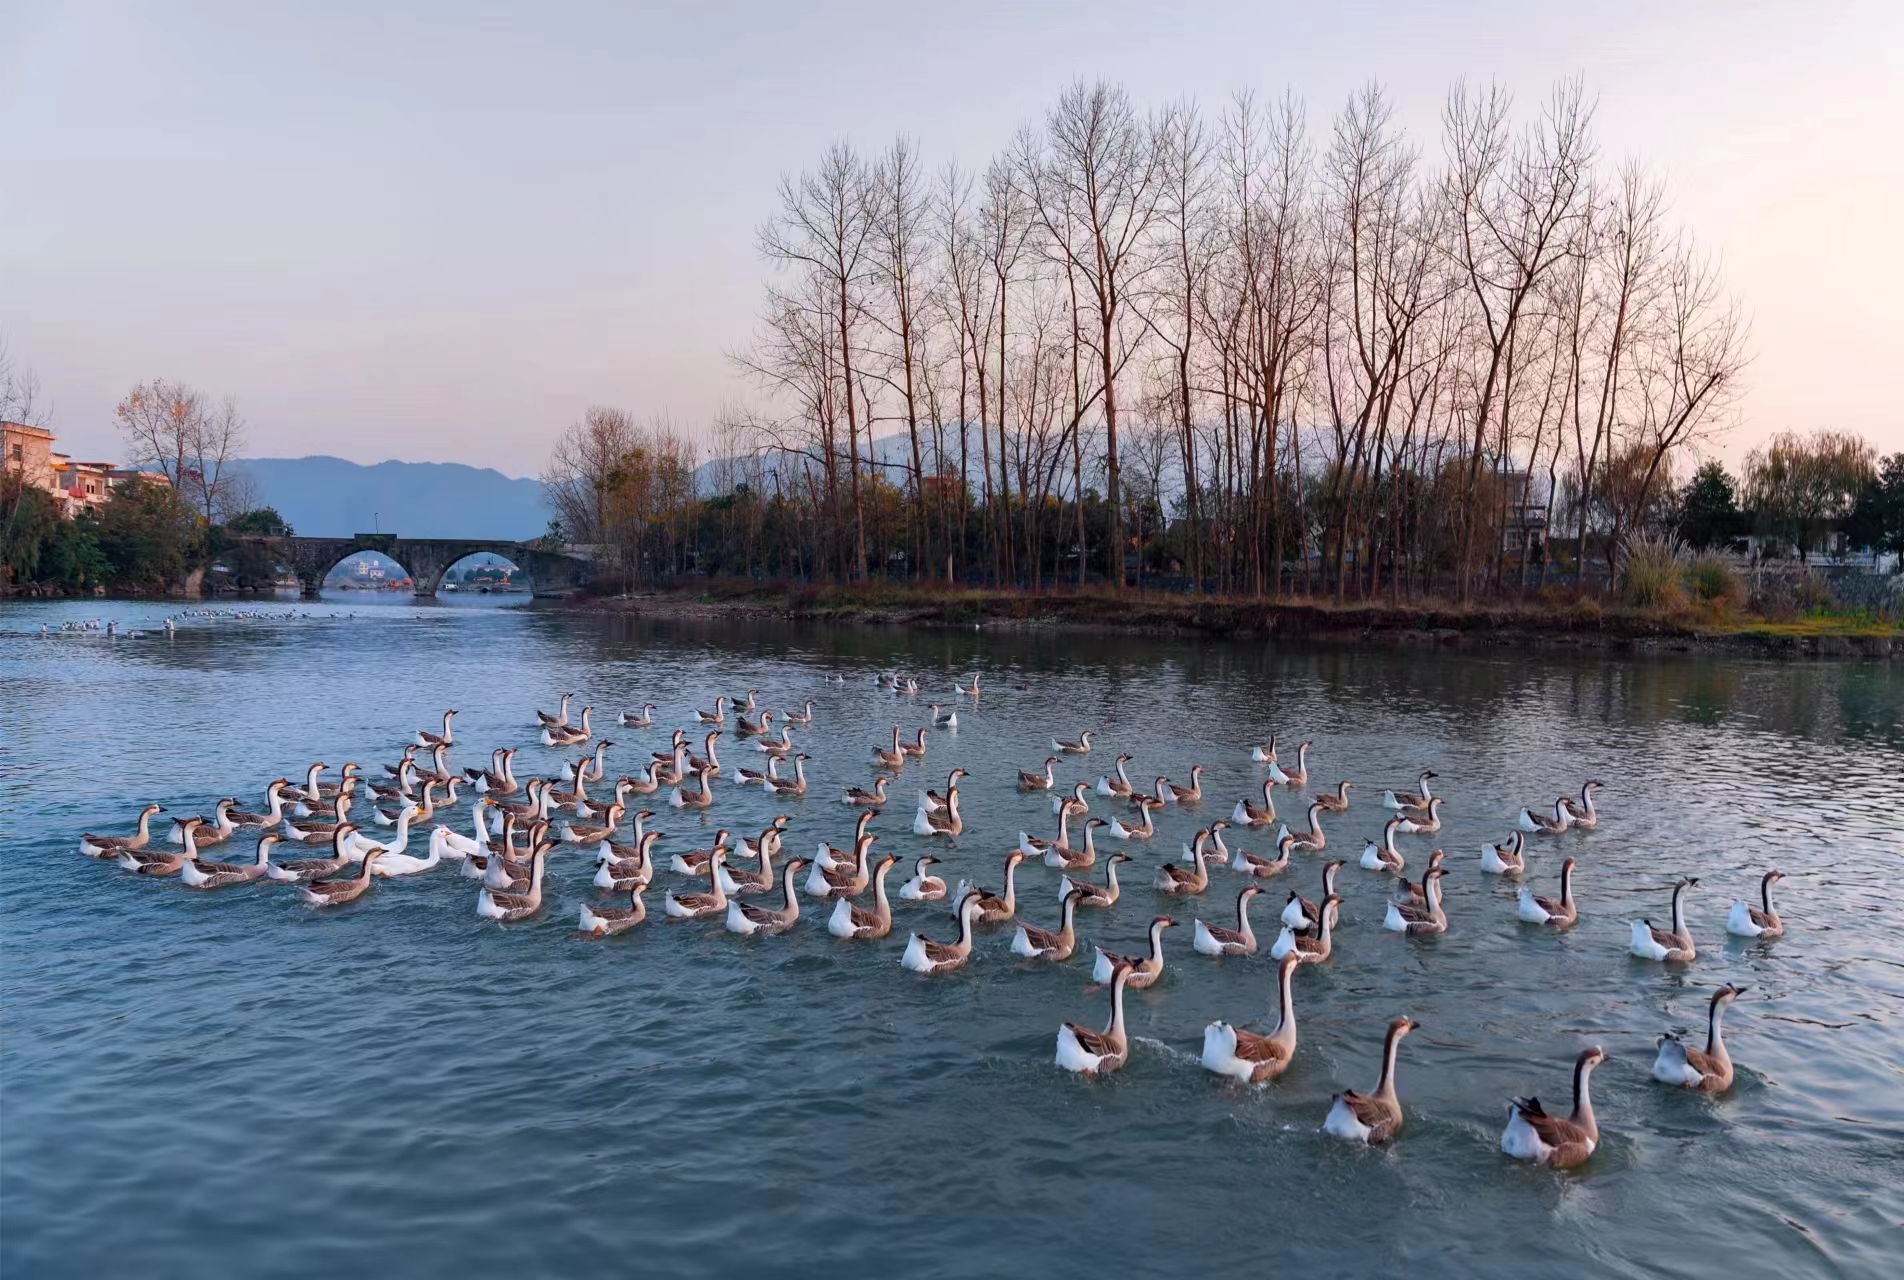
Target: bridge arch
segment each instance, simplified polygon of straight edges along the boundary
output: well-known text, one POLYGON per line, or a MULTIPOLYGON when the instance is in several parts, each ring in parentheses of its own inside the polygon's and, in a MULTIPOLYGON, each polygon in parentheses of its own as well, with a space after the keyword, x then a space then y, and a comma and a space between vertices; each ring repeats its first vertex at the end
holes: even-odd
POLYGON ((347 580, 356 580, 356 585, 373 589, 388 589, 386 585, 411 584, 414 593, 415 576, 410 568, 392 554, 379 548, 366 547, 346 550, 316 576, 320 588, 335 580, 340 570, 349 569, 347 580))
POLYGON ((436 589, 438 594, 452 590, 461 593, 510 593, 526 591, 533 594, 535 587, 533 576, 514 556, 501 551, 480 550, 468 552, 444 567, 436 589))
POLYGON ((236 541, 257 544, 295 571, 306 596, 316 596, 331 568, 354 554, 376 551, 396 562, 409 573, 415 595, 436 595, 448 568, 478 552, 488 552, 505 559, 525 573, 536 596, 564 596, 586 587, 594 578, 593 548, 569 546, 551 548, 537 542, 478 539, 405 539, 393 534, 373 533, 347 537, 245 536, 236 541))

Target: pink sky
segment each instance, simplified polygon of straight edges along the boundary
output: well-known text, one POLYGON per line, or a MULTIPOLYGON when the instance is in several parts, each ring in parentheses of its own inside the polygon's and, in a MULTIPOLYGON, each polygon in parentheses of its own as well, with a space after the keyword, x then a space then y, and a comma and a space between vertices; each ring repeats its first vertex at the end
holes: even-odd
POLYGON ((55 427, 79 454, 113 455, 112 404, 135 381, 163 375, 241 399, 257 454, 460 460, 534 475, 553 436, 589 403, 608 402, 693 425, 754 394, 723 358, 749 338, 763 274, 752 240, 778 177, 842 135, 875 148, 903 129, 937 159, 980 163, 1075 76, 1119 79, 1144 103, 1193 94, 1213 109, 1236 87, 1303 93, 1318 126, 1359 83, 1382 80, 1430 153, 1441 96, 1456 75, 1498 79, 1531 102, 1558 77, 1581 73, 1597 98, 1601 152, 1642 157, 1670 183, 1676 214, 1722 261, 1751 319, 1755 360, 1726 457, 1781 428, 1858 430, 1886 450, 1904 449, 1904 421, 1892 395, 1904 270, 1895 238, 1904 182, 1904 4, 1463 4, 1136 4, 911 6, 807 4, 712 9, 573 3, 283 6, 25 0, 0 12, 0 333, 56 403, 55 427))

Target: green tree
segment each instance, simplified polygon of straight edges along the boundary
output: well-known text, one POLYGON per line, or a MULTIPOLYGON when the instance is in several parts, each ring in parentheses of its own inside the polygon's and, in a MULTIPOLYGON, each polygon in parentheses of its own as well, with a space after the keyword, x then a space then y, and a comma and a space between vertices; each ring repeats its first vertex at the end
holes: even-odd
POLYGON ((1745 506, 1756 532, 1795 544, 1803 558, 1832 529, 1842 524, 1875 472, 1875 449, 1866 441, 1852 433, 1821 431, 1807 437, 1788 432, 1779 434, 1748 456, 1745 472, 1745 506))
POLYGON ((245 511, 228 519, 223 526, 227 533, 245 535, 290 537, 294 534, 293 529, 273 507, 267 506, 245 511))
POLYGON ((1682 491, 1679 502, 1678 535, 1688 544, 1701 549, 1721 545, 1742 531, 1742 521, 1733 480, 1722 464, 1715 460, 1703 464, 1682 491))
POLYGON ((1865 485, 1846 523, 1847 536, 1852 545, 1878 552, 1892 552, 1904 557, 1904 451, 1885 458, 1877 474, 1865 485))
POLYGON ((133 588, 162 589, 178 587, 204 560, 206 543, 201 522, 176 489, 168 485, 129 480, 116 487, 112 500, 104 505, 96 520, 96 539, 115 583, 133 588))

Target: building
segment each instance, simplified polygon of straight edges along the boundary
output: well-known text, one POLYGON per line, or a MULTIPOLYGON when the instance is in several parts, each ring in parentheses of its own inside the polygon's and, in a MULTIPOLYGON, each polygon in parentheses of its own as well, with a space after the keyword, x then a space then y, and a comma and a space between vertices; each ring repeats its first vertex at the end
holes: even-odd
POLYGON ((6 475, 22 475, 28 485, 52 492, 57 488, 52 458, 53 433, 47 429, 20 423, 0 422, 0 462, 6 475))
POLYGON ((25 424, 0 422, 0 462, 8 475, 22 475, 27 483, 54 498, 62 517, 73 518, 84 512, 96 513, 110 499, 116 485, 130 481, 170 485, 164 474, 120 467, 110 462, 76 460, 51 448, 56 438, 49 429, 25 424))

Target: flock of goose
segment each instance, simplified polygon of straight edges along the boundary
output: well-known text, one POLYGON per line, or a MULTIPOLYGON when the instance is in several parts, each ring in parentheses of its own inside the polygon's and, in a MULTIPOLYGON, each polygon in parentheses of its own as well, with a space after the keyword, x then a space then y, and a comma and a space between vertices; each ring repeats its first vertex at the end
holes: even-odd
MULTIPOLYGON (((536 711, 535 737, 546 747, 583 752, 557 777, 516 777, 514 746, 495 749, 483 767, 451 768, 456 710, 444 711, 439 731, 422 730, 374 777, 348 762, 327 782, 328 764, 310 763, 301 783, 281 777, 268 784, 261 812, 226 797, 206 816, 175 817, 169 839, 153 843, 158 803, 144 806, 130 835, 82 835, 80 852, 148 877, 174 876, 198 891, 258 882, 287 882, 311 907, 334 908, 363 896, 375 881, 453 864, 476 885, 476 913, 506 923, 542 912, 548 859, 567 844, 592 857, 597 895, 579 907, 578 931, 599 939, 643 925, 662 832, 646 825, 658 815, 636 798, 666 794, 671 809, 712 809, 719 777, 790 800, 808 796, 807 756, 792 739, 813 724, 814 702, 776 715, 751 691, 718 698, 631 773, 605 784, 610 741, 596 733, 588 706, 571 722, 569 693, 554 712, 536 711), (216 861, 206 851, 248 829, 260 832, 252 861, 216 861), (718 747, 729 732, 758 756, 758 769, 723 764, 718 747), (446 820, 469 793, 469 835, 446 820), (428 828, 426 853, 409 853, 412 834, 428 828), (311 847, 313 857, 278 858, 292 846, 311 847), (392 830, 380 841, 366 823, 392 830)), ((973 955, 979 928, 1011 925, 1010 953, 1030 961, 1067 962, 1079 955, 1077 912, 1116 907, 1127 850, 1156 837, 1155 813, 1202 804, 1204 766, 1192 766, 1185 785, 1160 775, 1149 789, 1131 781, 1126 753, 1094 782, 1059 783, 1057 766, 1093 753, 1093 731, 1051 740, 1051 756, 1016 777, 1020 793, 1050 795, 1055 834, 1021 832, 1005 856, 998 889, 942 879, 937 856, 919 856, 895 896, 887 885, 898 856, 872 854, 891 785, 929 750, 927 728, 872 745, 873 782, 841 789, 839 801, 859 811, 850 847, 820 843, 813 856, 778 860, 789 816, 781 813, 751 838, 718 828, 709 847, 670 854, 667 870, 683 879, 662 898, 667 919, 715 921, 744 936, 784 935, 802 919, 802 897, 818 900, 827 931, 840 939, 879 940, 894 932, 894 902, 950 905, 952 936, 911 932, 897 963, 921 975, 957 970, 973 955), (1030 861, 1058 871, 1056 928, 1019 918, 1018 869, 1030 861), (1101 855, 1099 836, 1122 847, 1101 855)), ((1291 870, 1295 856, 1328 853, 1324 819, 1349 811, 1351 781, 1311 792, 1310 742, 1285 766, 1275 738, 1248 751, 1263 773, 1260 787, 1154 867, 1153 889, 1176 898, 1207 894, 1226 870, 1238 874, 1233 925, 1193 920, 1193 950, 1208 957, 1252 956, 1265 949, 1275 966, 1279 1017, 1260 1034, 1219 1019, 1205 1027, 1200 1063, 1211 1072, 1255 1086, 1275 1080, 1291 1065, 1297 1042, 1294 977, 1301 967, 1330 961, 1339 924, 1338 859, 1322 861, 1317 897, 1288 892, 1276 938, 1263 948, 1249 914, 1267 879, 1291 870), (1306 825, 1294 830, 1278 818, 1277 788, 1296 798, 1306 825), (1273 830, 1273 856, 1247 851, 1240 841, 1273 830)), ((1382 927, 1415 938, 1450 930, 1440 883, 1450 872, 1443 849, 1427 852, 1418 881, 1405 876, 1411 854, 1397 838, 1438 834, 1445 802, 1429 769, 1410 791, 1384 791, 1382 835, 1367 841, 1357 865, 1394 880, 1382 927)), ((1109 988, 1109 1018, 1100 1028, 1067 1021, 1056 1032, 1056 1065, 1089 1076, 1116 1071, 1129 1059, 1125 991, 1154 984, 1164 972, 1163 933, 1178 923, 1167 913, 1150 920, 1146 952, 1123 956, 1092 948, 1092 980, 1109 988)), ((1606 1054, 1590 1046, 1573 1063, 1571 1111, 1551 1113, 1534 1097, 1512 1099, 1500 1149, 1514 1157, 1564 1168, 1587 1160, 1600 1142, 1589 1077, 1606 1054)), ((1387 1024, 1376 1088, 1335 1094, 1322 1130, 1349 1141, 1380 1145, 1403 1127, 1395 1075, 1400 1042, 1420 1024, 1401 1016, 1387 1024)), ((1505 839, 1480 850, 1481 872, 1516 879, 1528 870, 1529 842, 1596 828, 1600 781, 1588 780, 1577 794, 1521 811, 1505 839)), ((1725 1009, 1746 989, 1726 984, 1711 995, 1704 1049, 1662 1034, 1651 1074, 1662 1083, 1715 1094, 1731 1087, 1735 1072, 1721 1029, 1725 1009)), ((1697 878, 1680 878, 1671 891, 1669 926, 1633 921, 1630 953, 1645 960, 1684 966, 1698 956, 1684 906, 1697 878)), ((950 770, 941 789, 919 791, 910 829, 918 836, 956 838, 966 829, 959 788, 965 769, 950 770)), ((1519 889, 1517 918, 1546 929, 1576 924, 1575 857, 1564 858, 1556 898, 1519 889)), ((1728 933, 1770 940, 1785 931, 1770 894, 1781 873, 1771 869, 1727 917, 1728 933)), ((654 729, 655 704, 616 717, 626 731, 654 729)), ((875 680, 895 696, 917 696, 918 679, 889 674, 875 680)), ((930 705, 932 728, 956 729, 958 709, 930 705)), ((981 695, 976 674, 955 693, 975 707, 981 695)))

